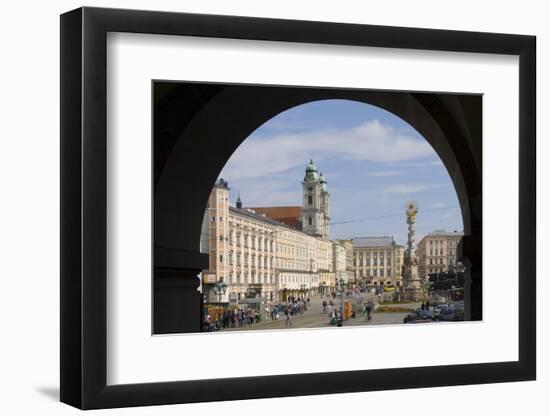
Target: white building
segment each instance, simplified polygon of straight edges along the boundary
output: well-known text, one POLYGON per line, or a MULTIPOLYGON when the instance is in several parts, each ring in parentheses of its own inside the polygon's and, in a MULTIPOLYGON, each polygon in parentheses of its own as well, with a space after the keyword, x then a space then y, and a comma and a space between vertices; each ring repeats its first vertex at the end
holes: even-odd
POLYGON ((446 272, 452 270, 463 271, 463 265, 457 261, 457 247, 464 233, 455 231, 449 232, 442 230, 436 230, 423 237, 418 244, 416 252, 419 260, 419 273, 421 278, 427 278, 428 274, 446 272))

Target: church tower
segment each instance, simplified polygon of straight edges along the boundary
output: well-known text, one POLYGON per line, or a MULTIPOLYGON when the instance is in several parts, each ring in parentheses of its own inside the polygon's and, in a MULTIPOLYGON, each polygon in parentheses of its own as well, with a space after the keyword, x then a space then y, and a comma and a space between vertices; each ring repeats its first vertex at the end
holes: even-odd
POLYGON ((327 188, 327 182, 325 177, 321 172, 319 177, 321 188, 321 201, 322 223, 322 236, 328 238, 329 234, 329 219, 330 221, 329 212, 329 194, 327 188))
POLYGON ((314 163, 311 159, 307 166, 304 179, 302 183, 303 189, 303 200, 301 213, 302 221, 302 229, 305 233, 316 236, 327 238, 329 233, 328 227, 329 217, 329 194, 327 190, 327 183, 325 177, 319 173, 314 163))

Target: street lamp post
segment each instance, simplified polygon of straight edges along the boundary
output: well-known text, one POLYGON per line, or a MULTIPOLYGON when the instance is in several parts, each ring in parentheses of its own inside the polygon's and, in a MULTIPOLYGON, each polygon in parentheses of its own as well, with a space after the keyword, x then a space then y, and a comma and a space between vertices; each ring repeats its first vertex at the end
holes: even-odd
POLYGON ((228 285, 223 282, 223 278, 220 278, 220 280, 214 284, 214 289, 215 293, 218 297, 218 315, 217 320, 218 330, 220 327, 221 304, 221 298, 225 293, 228 285))

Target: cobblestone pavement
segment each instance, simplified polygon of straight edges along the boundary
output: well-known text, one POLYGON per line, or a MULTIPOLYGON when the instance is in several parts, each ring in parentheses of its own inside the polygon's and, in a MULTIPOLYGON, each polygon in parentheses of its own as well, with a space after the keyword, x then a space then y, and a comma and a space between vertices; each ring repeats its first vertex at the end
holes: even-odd
MULTIPOLYGON (((330 300, 325 295, 324 299, 316 295, 311 297, 311 301, 307 311, 292 317, 292 328, 307 328, 330 327, 336 327, 329 324, 329 314, 322 311, 322 304, 323 300, 330 300)), ((369 324, 361 313, 357 318, 344 321, 343 326, 364 326, 396 324, 403 324, 403 318, 408 314, 403 312, 397 313, 372 313, 372 319, 369 324)), ((263 320, 259 323, 255 323, 248 327, 242 328, 222 329, 222 331, 257 330, 266 330, 283 329, 288 328, 285 324, 285 315, 280 313, 280 318, 277 320, 272 320, 269 316, 267 320, 263 320)), ((339 297, 333 300, 336 308, 340 308, 341 301, 339 297)), ((410 304, 402 305, 408 308, 415 308, 420 306, 420 302, 416 304, 410 304)), ((345 301, 352 301, 352 298, 345 298, 345 301)))

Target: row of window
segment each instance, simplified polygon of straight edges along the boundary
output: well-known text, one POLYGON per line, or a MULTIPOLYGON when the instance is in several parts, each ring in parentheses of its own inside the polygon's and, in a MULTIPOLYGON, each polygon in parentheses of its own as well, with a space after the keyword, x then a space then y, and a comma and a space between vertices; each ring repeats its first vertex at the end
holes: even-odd
MULTIPOLYGON (((429 246, 435 246, 439 247, 444 246, 444 242, 447 240, 429 240, 428 243, 429 246)), ((453 248, 457 246, 458 241, 454 240, 448 240, 447 242, 449 247, 451 247, 453 248)))
POLYGON ((367 270, 363 271, 366 275, 367 276, 392 276, 392 270, 390 269, 385 270, 383 269, 365 269, 367 270), (385 274, 383 273, 386 272, 385 274))
POLYGON ((392 252, 390 251, 383 251, 381 252, 362 252, 364 253, 359 252, 355 252, 354 255, 355 258, 368 258, 370 259, 371 257, 376 258, 381 258, 385 257, 387 258, 392 256, 392 252))
MULTIPOLYGON (((284 253, 298 256, 305 257, 308 255, 308 253, 307 249, 301 248, 297 248, 293 246, 289 245, 279 244, 278 246, 278 250, 280 253, 284 253)), ((313 256, 311 252, 309 251, 309 256, 311 257, 313 256)))
POLYGON ((307 270, 314 270, 315 268, 315 264, 313 263, 309 263, 301 261, 289 261, 278 259, 277 260, 277 267, 280 268, 294 269, 307 270))
MULTIPOLYGON (((264 240, 259 239, 257 240, 253 238, 249 240, 246 238, 242 240, 239 246, 246 248, 250 248, 254 249, 263 250, 274 251, 275 244, 272 240, 267 242, 264 240)), ((230 237, 229 240, 235 245, 237 245, 237 240, 235 240, 230 237)), ((224 239, 223 235, 220 235, 220 241, 224 239)), ((237 239, 239 239, 239 237, 237 234, 237 239)))
MULTIPOLYGON (((433 259, 430 258, 428 264, 431 265, 442 265, 445 263, 443 262, 445 258, 441 258, 433 259)), ((449 257, 448 262, 450 265, 454 265, 456 263, 456 259, 454 258, 450 258, 449 257)))
MULTIPOLYGON (((242 257, 238 254, 233 256, 232 251, 229 258, 232 265, 241 265, 247 266, 249 265, 267 268, 273 263, 273 256, 269 257, 256 257, 255 255, 249 256, 244 256, 242 257)), ((223 262, 223 255, 219 255, 220 262, 223 262)))
POLYGON ((282 275, 280 278, 281 283, 296 283, 301 284, 314 283, 318 282, 318 277, 314 275, 313 276, 295 275, 282 275))
POLYGON ((243 284, 275 284, 275 278, 273 274, 256 274, 244 273, 240 272, 240 273, 229 274, 229 283, 238 285, 243 284))
MULTIPOLYGON (((359 263, 358 260, 354 260, 354 261, 353 265, 358 266, 366 266, 373 265, 375 266, 380 265, 384 265, 384 263, 382 259, 379 261, 376 259, 373 260, 372 265, 370 259, 359 259, 359 263)), ((388 258, 385 264, 387 265, 391 265, 391 260, 389 259, 388 258)))

